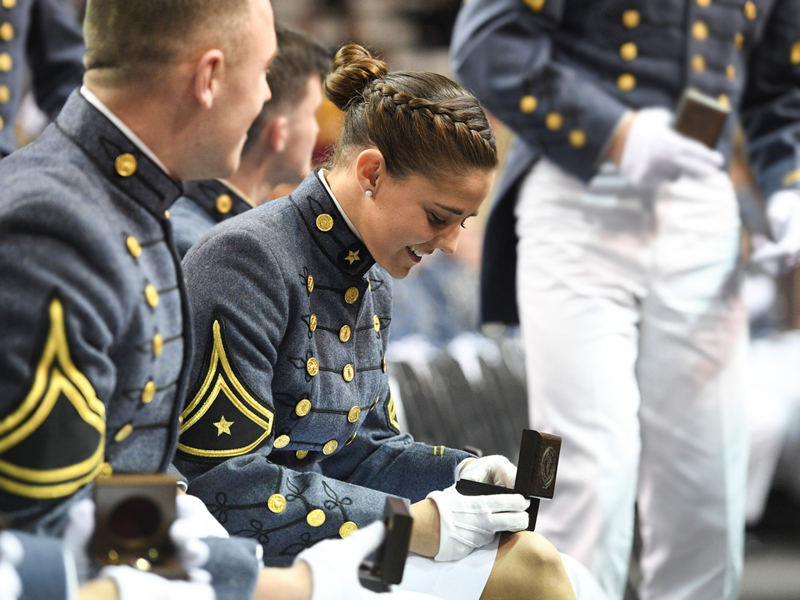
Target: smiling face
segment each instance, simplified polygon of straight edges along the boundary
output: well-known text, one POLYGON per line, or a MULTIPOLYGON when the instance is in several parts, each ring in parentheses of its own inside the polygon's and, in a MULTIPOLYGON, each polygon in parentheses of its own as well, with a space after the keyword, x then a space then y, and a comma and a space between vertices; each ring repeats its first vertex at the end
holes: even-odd
POLYGON ((436 181, 420 176, 413 175, 399 180, 384 174, 374 180, 373 197, 365 197, 362 214, 357 225, 367 247, 377 262, 394 278, 401 279, 407 276, 411 268, 438 249, 448 255, 456 251, 459 233, 468 218, 475 215, 489 191, 493 176, 493 170, 472 169, 447 181, 436 181))

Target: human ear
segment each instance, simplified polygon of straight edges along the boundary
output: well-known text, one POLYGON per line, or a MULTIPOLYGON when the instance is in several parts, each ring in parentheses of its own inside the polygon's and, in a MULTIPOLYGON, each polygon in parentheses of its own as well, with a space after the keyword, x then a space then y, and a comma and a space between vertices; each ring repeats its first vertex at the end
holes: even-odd
POLYGON ((373 195, 377 192, 382 181, 386 176, 386 167, 384 158, 381 152, 375 148, 368 148, 360 153, 356 159, 356 177, 363 192, 371 191, 373 195))
POLYGON ((288 119, 284 116, 277 116, 269 121, 265 129, 266 136, 265 140, 266 150, 270 153, 281 153, 286 149, 289 133, 288 119))
POLYGON ((225 64, 223 53, 217 49, 213 49, 204 53, 196 64, 193 83, 193 88, 195 96, 198 102, 203 108, 208 109, 212 108, 214 100, 220 93, 222 72, 225 64))

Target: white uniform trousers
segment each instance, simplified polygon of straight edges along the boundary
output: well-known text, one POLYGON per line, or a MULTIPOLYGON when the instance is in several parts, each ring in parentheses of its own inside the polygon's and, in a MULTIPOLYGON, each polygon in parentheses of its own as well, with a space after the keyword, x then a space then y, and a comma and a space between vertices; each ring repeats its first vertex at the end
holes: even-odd
POLYGON ((643 599, 736 599, 742 571, 747 446, 747 432, 740 370, 746 347, 747 320, 740 298, 740 220, 731 180, 723 173, 703 181, 684 179, 646 192, 630 189, 614 168, 606 165, 588 186, 544 159, 525 177, 516 209, 518 243, 518 302, 525 346, 531 427, 564 437, 554 500, 543 502, 536 530, 588 567, 611 598, 622 598, 632 543, 634 504, 638 501, 642 539, 643 599))

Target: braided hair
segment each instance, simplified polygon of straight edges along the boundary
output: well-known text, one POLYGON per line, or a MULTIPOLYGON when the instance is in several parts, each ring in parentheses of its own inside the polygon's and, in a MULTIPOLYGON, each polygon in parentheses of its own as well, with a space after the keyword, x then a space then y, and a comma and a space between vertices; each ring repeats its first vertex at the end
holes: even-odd
POLYGON ((450 178, 470 169, 493 169, 497 164, 496 144, 488 119, 479 102, 470 92, 447 77, 436 73, 402 71, 389 73, 385 62, 374 57, 360 45, 352 44, 342 47, 336 54, 332 71, 325 80, 324 89, 327 98, 345 112, 343 130, 334 150, 333 165, 342 163, 352 150, 375 147, 383 154, 388 174, 401 178, 414 174, 436 179, 450 178))

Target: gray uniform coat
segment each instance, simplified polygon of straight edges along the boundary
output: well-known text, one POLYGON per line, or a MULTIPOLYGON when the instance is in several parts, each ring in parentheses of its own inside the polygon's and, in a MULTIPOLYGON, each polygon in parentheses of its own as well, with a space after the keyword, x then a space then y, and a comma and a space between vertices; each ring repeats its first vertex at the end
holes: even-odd
MULTIPOLYGON (((176 448, 179 420, 190 362, 191 332, 187 300, 179 260, 172 245, 170 225, 165 212, 181 192, 181 186, 150 160, 126 136, 76 91, 54 124, 48 127, 38 140, 0 162, 0 282, 0 508, 12 526, 60 534, 70 500, 87 495, 94 477, 113 472, 155 472, 167 470, 176 448)), ((235 583, 234 590, 218 589, 219 599, 255 586, 256 564, 251 559, 249 578, 235 583)), ((232 570, 230 560, 224 558, 221 573, 232 570)))
MULTIPOLYGON (((585 181, 592 177, 620 118, 629 109, 658 106, 674 110, 684 88, 693 87, 737 109, 748 138, 747 150, 757 179, 767 196, 781 188, 800 188, 800 0, 733 0, 725 2, 706 0, 472 0, 462 6, 454 32, 452 58, 458 76, 516 135, 488 222, 482 272, 482 320, 517 323, 516 294, 516 240, 513 210, 521 178, 541 155, 585 181)), ((730 157, 735 119, 730 119, 717 148, 730 157)))
POLYGON ((176 464, 189 479, 189 492, 201 497, 230 533, 253 537, 264 546, 266 564, 285 565, 300 551, 324 538, 342 536, 381 517, 387 493, 418 501, 431 491, 452 485, 456 466, 468 453, 417 443, 398 428, 386 372, 385 355, 391 317, 392 281, 346 224, 314 172, 290 196, 266 204, 214 227, 189 253, 184 262, 193 313, 198 351, 205 357, 193 367, 176 464))

